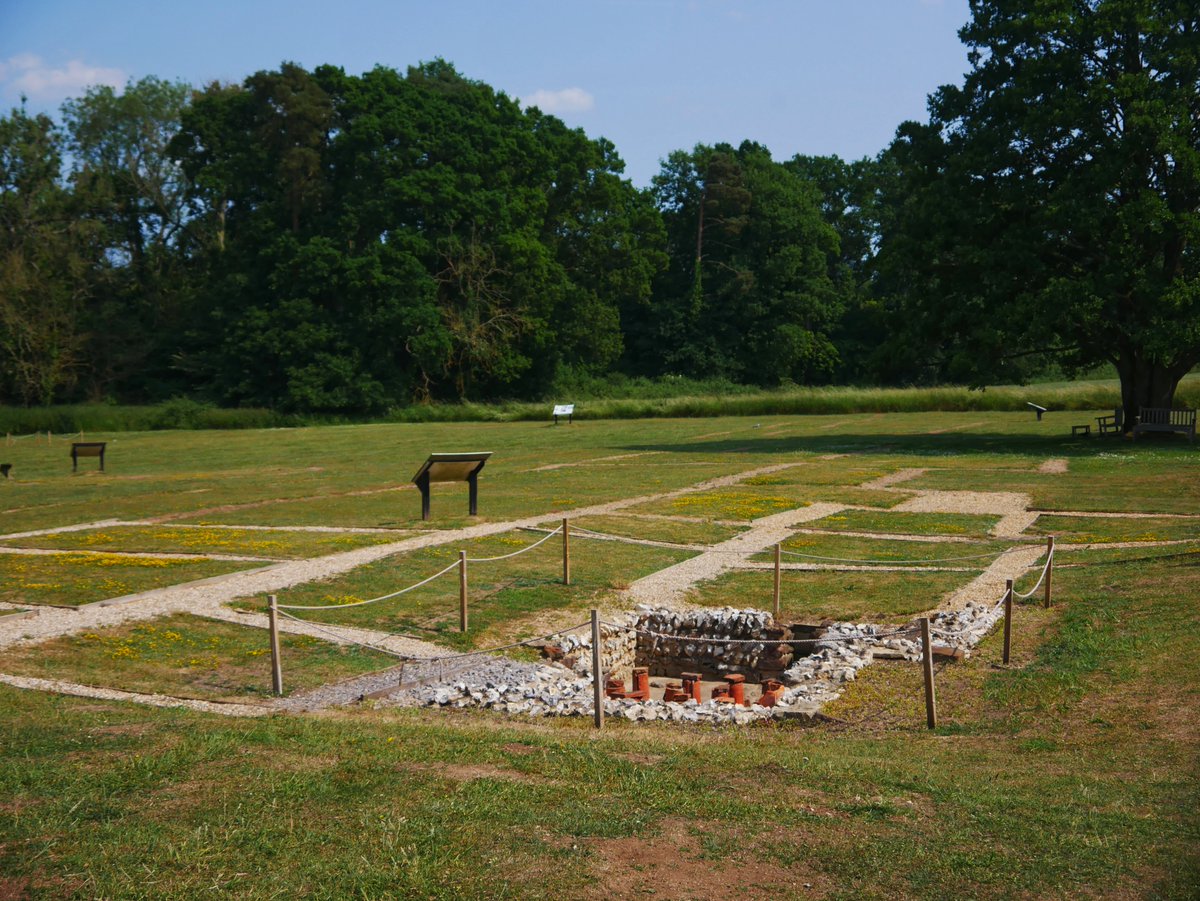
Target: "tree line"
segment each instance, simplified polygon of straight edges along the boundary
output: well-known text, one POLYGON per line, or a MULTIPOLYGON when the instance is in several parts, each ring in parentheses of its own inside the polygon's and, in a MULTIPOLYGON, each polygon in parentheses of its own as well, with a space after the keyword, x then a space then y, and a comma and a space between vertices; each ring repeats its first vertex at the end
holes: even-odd
POLYGON ((25 405, 107 398, 137 402, 184 396, 235 406, 367 414, 426 400, 533 398, 576 378, 610 375, 716 377, 764 386, 840 382, 895 384, 1020 380, 1053 364, 1069 373, 1107 362, 1118 368, 1126 409, 1170 405, 1177 382, 1200 361, 1200 21, 1192 4, 1181 0, 976 0, 961 36, 971 52, 965 80, 931 94, 929 121, 901 123, 893 142, 872 159, 801 156, 778 162, 758 143, 701 145, 668 153, 648 190, 632 186, 615 147, 463 75, 444 60, 350 76, 338 67, 285 64, 233 84, 193 87, 148 76, 118 91, 98 86, 63 105, 60 121, 17 107, 0 122, 0 402, 25 405))

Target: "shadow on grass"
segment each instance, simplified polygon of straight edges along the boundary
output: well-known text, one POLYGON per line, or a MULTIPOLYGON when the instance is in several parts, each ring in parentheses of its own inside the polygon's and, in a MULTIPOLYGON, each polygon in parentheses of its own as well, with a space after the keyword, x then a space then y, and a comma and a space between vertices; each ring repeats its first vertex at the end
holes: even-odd
POLYGON ((807 435, 790 437, 736 438, 708 441, 627 444, 621 449, 633 452, 780 454, 809 453, 905 454, 916 456, 983 455, 1010 454, 1081 457, 1117 452, 1132 454, 1163 451, 1175 451, 1182 455, 1195 451, 1195 447, 1183 442, 1169 441, 1173 436, 1161 436, 1168 440, 1128 442, 1113 438, 1073 439, 1060 433, 1042 436, 998 433, 889 435, 851 434, 839 433, 827 435, 807 435))

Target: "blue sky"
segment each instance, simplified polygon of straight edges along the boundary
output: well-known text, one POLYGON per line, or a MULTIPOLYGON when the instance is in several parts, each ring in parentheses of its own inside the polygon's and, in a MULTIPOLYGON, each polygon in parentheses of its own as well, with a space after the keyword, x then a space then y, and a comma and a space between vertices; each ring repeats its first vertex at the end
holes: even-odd
POLYGON ((217 80, 238 82, 253 72, 291 59, 308 67, 330 62, 356 74, 380 64, 397 68, 442 56, 461 71, 615 143, 635 184, 646 185, 666 153, 703 142, 758 140, 780 160, 796 154, 837 154, 849 160, 875 154, 887 144, 901 120, 925 118, 925 97, 940 84, 960 81, 968 62, 956 32, 968 19, 967 0, 427 0, 323 0, 208 0, 202 3, 173 0, 0 0, 0 103, 7 110, 26 93, 31 110, 51 111, 92 83, 121 84, 150 74, 197 84, 217 80))

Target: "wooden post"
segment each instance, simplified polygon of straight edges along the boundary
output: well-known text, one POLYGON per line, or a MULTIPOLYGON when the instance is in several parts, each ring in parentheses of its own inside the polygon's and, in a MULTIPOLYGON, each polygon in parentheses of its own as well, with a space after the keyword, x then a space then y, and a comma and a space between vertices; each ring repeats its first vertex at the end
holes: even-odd
POLYGON ((1006 582, 1006 589, 1003 601, 1004 603, 1004 621, 1002 662, 1008 665, 1010 657, 1011 635, 1011 626, 1013 599, 1013 580, 1009 579, 1006 582))
POLYGON ((603 674, 601 670, 601 642, 598 610, 592 609, 591 616, 592 656, 594 705, 594 724, 597 729, 602 729, 604 722, 603 693, 603 674))
POLYGON ((465 550, 461 550, 459 564, 460 624, 460 631, 465 633, 468 629, 468 609, 467 596, 468 592, 467 581, 467 555, 465 550))
POLYGON ((781 595, 781 543, 776 543, 774 551, 774 575, 773 598, 773 615, 776 620, 780 617, 781 595))
POLYGON ((569 532, 569 524, 568 520, 565 516, 562 520, 562 531, 563 541, 562 546, 563 568, 563 585, 570 585, 570 555, 569 532))
POLYGON ((919 621, 921 630, 922 648, 922 661, 924 677, 925 697, 927 712, 927 722, 929 730, 936 728, 937 723, 935 691, 933 677, 932 650, 929 617, 922 617, 919 621))
POLYGON ((270 644, 272 663, 272 692, 277 696, 283 696, 283 688, 278 625, 277 596, 273 594, 268 596, 268 608, 270 644))
POLYGON ((1044 606, 1048 610, 1051 606, 1051 586, 1053 570, 1053 564, 1052 557, 1055 545, 1055 537, 1049 536, 1047 540, 1047 558, 1045 575, 1044 606))

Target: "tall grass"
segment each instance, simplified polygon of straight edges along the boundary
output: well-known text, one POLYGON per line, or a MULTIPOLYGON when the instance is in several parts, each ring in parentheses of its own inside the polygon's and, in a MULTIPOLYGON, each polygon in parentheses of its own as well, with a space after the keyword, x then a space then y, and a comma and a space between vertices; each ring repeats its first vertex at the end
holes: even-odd
MULTIPOLYGON (((728 416, 808 415, 840 415, 866 413, 979 412, 1025 411, 1030 401, 1053 411, 1112 409, 1120 404, 1119 382, 1110 379, 1021 386, 1003 386, 974 390, 959 386, 919 388, 795 387, 767 390, 729 384, 719 380, 704 382, 671 378, 661 379, 578 379, 578 393, 570 394, 564 386, 557 402, 577 402, 576 417, 583 419, 690 418, 728 416)), ((549 418, 549 402, 506 401, 491 403, 434 403, 399 407, 380 417, 340 417, 316 414, 283 413, 261 408, 221 408, 181 398, 150 406, 78 405, 33 408, 0 407, 0 432, 23 434, 32 432, 131 431, 166 429, 233 429, 290 427, 359 421, 418 422, 493 422, 540 421, 549 418)), ((1200 374, 1193 374, 1181 382, 1176 394, 1176 406, 1200 407, 1200 374)))

